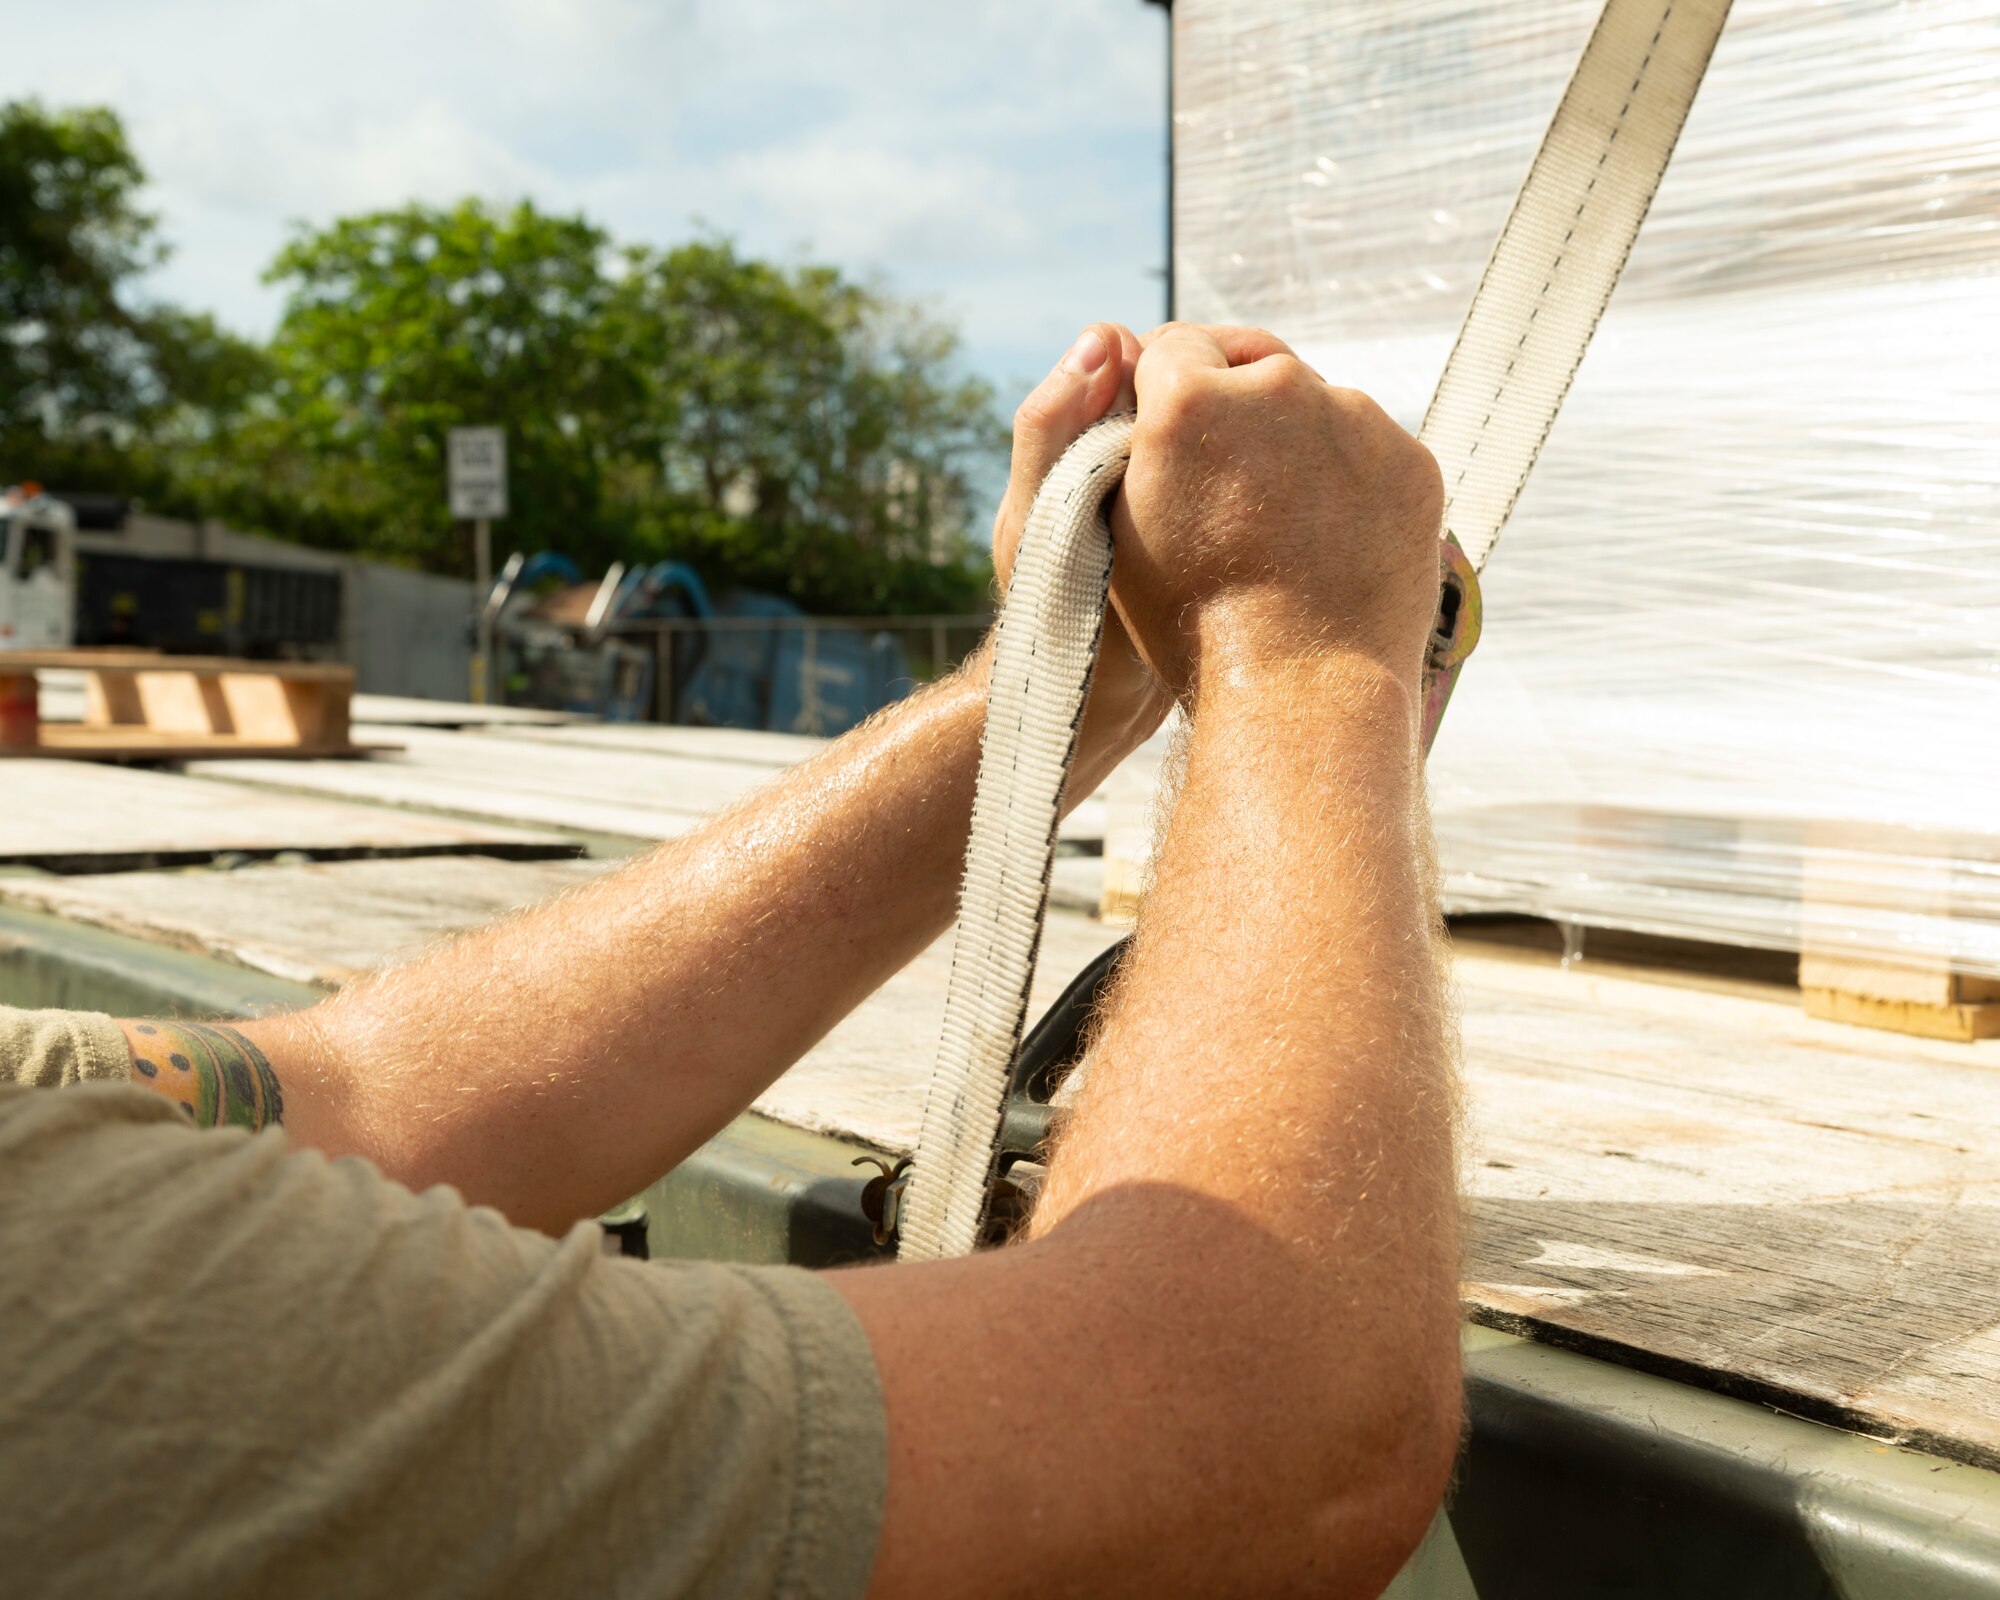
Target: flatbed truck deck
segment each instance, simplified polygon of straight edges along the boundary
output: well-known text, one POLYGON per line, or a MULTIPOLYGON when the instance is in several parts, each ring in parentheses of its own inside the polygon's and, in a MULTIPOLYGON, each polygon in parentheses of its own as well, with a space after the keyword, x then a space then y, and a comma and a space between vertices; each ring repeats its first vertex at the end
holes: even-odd
MULTIPOLYGON (((1467 1074, 1465 1313, 1470 1431, 1448 1516, 1394 1593, 1406 1596, 2000 1596, 2000 1041, 1944 1044, 1813 1019, 1773 969, 1601 941, 1570 968, 1508 927, 1472 922, 1455 939, 1467 1074)), ((311 999, 371 965, 610 866, 610 860, 502 860, 475 854, 76 873, 14 868, 0 880, 0 1001, 134 1010, 249 1011, 311 999)), ((824 1265, 873 1255, 854 1157, 903 1155, 914 1144, 948 970, 948 939, 929 950, 842 1024, 733 1126, 629 1207, 618 1231, 650 1252, 824 1265)), ((1046 936, 1037 1007, 1120 930, 1058 912, 1046 936)), ((157 781, 226 789, 221 779, 159 775, 157 781)), ((300 812, 298 849, 310 856, 313 813, 300 812)))

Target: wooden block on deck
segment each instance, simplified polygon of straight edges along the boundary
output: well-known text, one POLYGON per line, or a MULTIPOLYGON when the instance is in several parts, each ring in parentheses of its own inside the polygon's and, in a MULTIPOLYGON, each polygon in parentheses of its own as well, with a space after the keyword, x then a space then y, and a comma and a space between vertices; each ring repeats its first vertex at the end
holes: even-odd
POLYGON ((84 674, 85 704, 82 724, 39 728, 16 717, 0 733, 0 753, 105 759, 288 754, 332 756, 357 753, 351 737, 352 668, 328 663, 270 663, 112 652, 22 652, 0 661, 0 675, 16 695, 41 667, 64 668, 84 674))
POLYGON ((1888 912, 1904 918, 1928 919, 1932 928, 1949 934, 1954 916, 1977 917, 1983 908, 1976 895, 1968 905, 1952 856, 1918 854, 1918 844, 1833 830, 1825 825, 1808 832, 1802 875, 1800 989, 1809 1016, 1925 1037, 1961 1041, 2000 1037, 2000 982, 1961 971, 1949 954, 1956 942, 1931 933, 1930 949, 1890 961, 1870 950, 1855 951, 1848 942, 1855 921, 1888 912))
POLYGON ((1806 1012, 1815 1017, 1925 1037, 1963 1041, 2000 1037, 2000 982, 1955 972, 1947 964, 1895 965, 1806 949, 1800 956, 1800 985, 1806 1012))

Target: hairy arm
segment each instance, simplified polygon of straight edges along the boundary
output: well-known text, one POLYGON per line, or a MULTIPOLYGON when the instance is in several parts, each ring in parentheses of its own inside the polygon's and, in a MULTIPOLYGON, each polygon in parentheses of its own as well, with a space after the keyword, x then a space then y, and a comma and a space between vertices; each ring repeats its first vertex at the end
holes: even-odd
POLYGON ((1125 570, 1206 560, 1199 570, 1161 571, 1140 641, 1185 689, 1192 722, 1184 778, 1124 977, 1110 1002, 1026 1242, 965 1261, 835 1274, 873 1340, 889 1406, 892 1476, 874 1592, 899 1595, 1374 1595, 1428 1525, 1453 1458, 1458 1427, 1452 1051, 1418 754, 1418 663, 1435 587, 1436 471, 1399 430, 1290 365, 1176 388, 1173 363, 1161 362, 1151 394, 1142 362, 1125 570), (1288 497, 1332 520, 1351 516, 1357 546, 1313 584, 1318 548, 1290 549, 1270 523, 1288 497), (1349 482, 1283 484, 1341 443, 1364 454, 1349 482), (1196 548, 1233 515, 1245 520, 1203 558, 1196 548), (1330 408, 1303 438, 1285 422, 1330 408), (1194 524, 1169 514, 1173 502, 1202 508, 1194 524))
MULTIPOLYGON (((893 707, 706 826, 550 903, 455 940, 413 963, 371 975, 311 1009, 227 1028, 178 1029, 188 1043, 161 1066, 152 1043, 170 1024, 127 1023, 136 1080, 237 1119, 236 1083, 269 1084, 252 1121, 283 1119, 294 1138, 334 1153, 360 1153, 414 1188, 445 1181, 523 1224, 555 1230, 630 1196, 712 1136, 843 1016, 947 927, 955 904, 983 721, 985 652, 958 673, 893 707), (172 1063, 183 1057, 220 1086, 208 1097, 172 1063)), ((1099 324, 1091 360, 1072 352, 1017 413, 1013 478, 996 527, 996 564, 1004 574, 1035 486, 1068 442, 1128 393, 1138 343, 1122 330, 1099 324)), ((1157 724, 1166 704, 1120 634, 1110 640, 1084 730, 1072 797, 1087 794, 1157 724)))

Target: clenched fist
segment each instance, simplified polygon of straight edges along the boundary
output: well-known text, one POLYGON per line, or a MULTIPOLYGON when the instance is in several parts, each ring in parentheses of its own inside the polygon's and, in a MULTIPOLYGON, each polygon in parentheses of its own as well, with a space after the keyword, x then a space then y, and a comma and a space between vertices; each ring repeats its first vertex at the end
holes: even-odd
POLYGON ((1364 655, 1387 668, 1416 694, 1439 593, 1438 538, 1443 489, 1430 452, 1363 394, 1330 386, 1273 336, 1251 330, 1169 324, 1150 335, 1134 369, 1138 418, 1131 463, 1114 515, 1114 597, 1147 663, 1180 695, 1192 693, 1204 677, 1337 653, 1364 655))

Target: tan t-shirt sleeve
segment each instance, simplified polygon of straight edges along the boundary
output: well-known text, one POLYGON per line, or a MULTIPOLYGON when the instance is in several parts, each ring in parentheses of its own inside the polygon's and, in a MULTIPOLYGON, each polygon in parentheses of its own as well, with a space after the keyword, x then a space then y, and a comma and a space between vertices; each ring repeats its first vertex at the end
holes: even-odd
MULTIPOLYGON (((56 1094, 0 1088, 0 1570, 39 1595, 288 1595, 856 1597, 866 1589, 887 1475, 882 1400, 866 1338, 842 1297, 805 1271, 710 1264, 653 1265, 606 1257, 590 1224, 555 1242, 437 1189, 415 1196, 360 1162, 291 1151, 281 1134, 186 1128, 166 1100, 129 1085, 84 1083, 56 1094)), ((0 1025, 0 1061, 20 1043, 0 1025)))
POLYGON ((123 1034, 113 1019, 106 1014, 55 1010, 23 1010, 0 1005, 0 1083, 13 1082, 38 1087, 59 1087, 86 1081, 115 1081, 129 1079, 131 1071, 130 1051, 123 1034))

